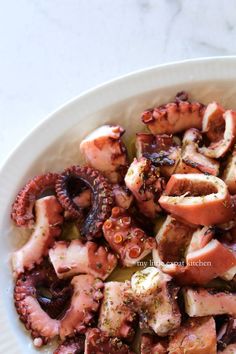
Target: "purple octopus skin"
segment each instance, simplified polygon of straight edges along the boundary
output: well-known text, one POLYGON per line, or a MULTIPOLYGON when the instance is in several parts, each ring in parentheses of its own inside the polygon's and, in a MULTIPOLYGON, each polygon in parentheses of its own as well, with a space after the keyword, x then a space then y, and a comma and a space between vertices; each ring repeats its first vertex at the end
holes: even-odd
POLYGON ((84 354, 98 354, 102 353, 111 354, 135 354, 129 347, 128 345, 123 343, 121 340, 116 337, 109 337, 108 335, 96 328, 91 328, 93 329, 89 329, 86 333, 85 345, 85 349, 84 354))
POLYGON ((88 241, 84 243, 80 240, 72 240, 71 242, 61 241, 55 242, 53 246, 49 252, 49 257, 59 279, 70 277, 80 274, 90 274, 103 280, 107 278, 117 265, 117 260, 116 256, 109 251, 106 246, 100 246, 94 242, 88 241))
POLYGON ((62 217, 63 210, 61 206, 57 200, 55 196, 49 196, 37 200, 35 203, 35 207, 36 221, 34 229, 28 241, 19 250, 15 251, 12 255, 12 262, 13 272, 15 276, 19 275, 27 269, 32 269, 35 264, 38 264, 42 261, 43 257, 47 255, 50 247, 56 238, 61 234, 61 226, 63 222, 63 215, 62 217))
POLYGON ((53 354, 84 354, 84 350, 85 338, 83 335, 75 335, 74 337, 68 338, 60 344, 54 352, 53 354))
POLYGON ((74 190, 78 189, 78 184, 84 184, 92 191, 92 205, 84 219, 80 231, 81 235, 85 237, 89 240, 103 236, 102 235, 102 226, 104 222, 110 214, 114 202, 114 198, 111 186, 103 175, 99 172, 90 167, 84 166, 73 166, 66 169, 58 178, 56 184, 56 193, 59 201, 66 211, 75 218, 82 219, 83 217, 83 209, 77 205, 73 199, 75 197, 74 190))
POLYGON ((128 282, 125 283, 121 282, 112 281, 104 284, 104 296, 100 311, 98 323, 98 328, 104 332, 111 337, 116 337, 130 341, 133 339, 136 316, 134 310, 129 307, 129 298, 125 294, 130 288, 130 283, 128 282))
POLYGON ((73 294, 71 300, 70 306, 67 310, 60 322, 60 331, 59 331, 61 339, 64 340, 66 337, 71 336, 75 333, 85 333, 88 326, 89 326, 93 323, 94 315, 98 311, 101 300, 103 296, 103 285, 102 281, 96 278, 91 275, 79 275, 74 277, 71 282, 71 285, 73 289, 73 294))
POLYGON ((25 326, 30 332, 35 346, 39 347, 48 342, 48 340, 53 338, 59 334, 60 324, 60 320, 59 320, 62 310, 67 307, 71 296, 71 288, 67 282, 59 281, 53 269, 46 265, 41 264, 32 270, 20 275, 16 281, 14 292, 14 296, 15 306, 21 320, 25 326), (41 289, 43 288, 47 289, 47 294, 50 293, 50 297, 46 297, 41 289))

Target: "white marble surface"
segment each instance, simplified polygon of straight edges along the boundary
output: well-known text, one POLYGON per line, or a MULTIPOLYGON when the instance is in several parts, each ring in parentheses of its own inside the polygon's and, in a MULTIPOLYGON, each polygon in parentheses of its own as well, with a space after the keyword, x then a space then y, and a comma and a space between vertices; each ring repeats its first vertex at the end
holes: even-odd
POLYGON ((161 63, 195 57, 236 54, 236 0, 230 0, 69 0, 1 0, 0 6, 0 166, 8 154, 36 124, 65 101, 92 87, 105 81, 134 70, 161 63))

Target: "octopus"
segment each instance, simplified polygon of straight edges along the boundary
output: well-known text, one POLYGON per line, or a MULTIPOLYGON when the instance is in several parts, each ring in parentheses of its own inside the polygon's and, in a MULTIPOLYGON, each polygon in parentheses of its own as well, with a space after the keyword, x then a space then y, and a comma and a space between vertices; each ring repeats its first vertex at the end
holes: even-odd
POLYGON ((137 158, 139 159, 142 157, 146 158, 150 160, 154 166, 159 167, 160 172, 164 177, 169 177, 173 174, 176 169, 181 157, 181 148, 177 138, 170 135, 164 134, 160 135, 156 135, 145 133, 136 133, 136 144, 137 158))
POLYGON ((201 129, 203 117, 205 109, 204 105, 198 102, 192 102, 192 103, 188 101, 188 94, 185 92, 179 92, 176 96, 174 102, 168 103, 152 109, 146 110, 142 113, 141 121, 148 126, 152 134, 173 134, 178 133, 190 128, 194 128, 201 129))
POLYGON ((144 231, 138 227, 133 219, 126 210, 115 206, 112 210, 112 214, 110 218, 106 220, 103 226, 103 234, 109 245, 119 257, 121 264, 126 267, 130 267, 134 265, 139 261, 149 254, 156 244, 154 238, 148 237, 144 231))
POLYGON ((85 349, 84 354, 106 353, 113 354, 135 354, 129 347, 128 345, 123 343, 121 340, 116 337, 111 338, 108 335, 96 328, 92 328, 94 329, 90 329, 86 332, 85 349))
POLYGON ((80 152, 84 155, 86 162, 92 167, 97 170, 101 172, 108 178, 111 183, 118 183, 122 181, 125 174, 127 170, 128 165, 128 161, 126 148, 120 137, 126 132, 121 126, 117 125, 105 125, 100 127, 87 136, 80 144, 80 152))
POLYGON ((115 205, 122 208, 127 209, 128 209, 131 207, 134 198, 130 190, 124 185, 115 184, 112 189, 113 191, 115 201, 115 205))
POLYGON ((114 198, 112 192, 112 188, 104 176, 99 172, 90 167, 84 166, 73 166, 68 168, 61 174, 59 176, 56 183, 56 191, 57 197, 63 208, 76 218, 83 218, 83 208, 79 207, 73 200, 75 191, 81 183, 87 186, 91 190, 92 196, 92 205, 84 219, 80 231, 81 235, 87 238, 88 240, 100 237, 102 236, 102 227, 104 222, 109 216, 114 202, 114 198))
POLYGON ((158 269, 154 267, 148 267, 143 270, 135 273, 134 274, 131 279, 131 285, 132 291, 131 296, 133 296, 134 305, 137 309, 143 322, 142 326, 148 326, 159 336, 163 337, 171 333, 179 327, 181 322, 181 316, 176 299, 177 297, 178 288, 172 282, 172 278, 168 275, 163 273, 158 269))
POLYGON ((140 350, 141 354, 167 354, 168 342, 169 341, 165 338, 163 338, 150 334, 143 333, 141 337, 141 346, 140 350))
POLYGON ((235 345, 236 343, 236 318, 230 317, 232 316, 227 316, 227 317, 224 321, 218 333, 217 338, 218 349, 222 351, 230 345, 234 343, 235 345))
POLYGON ((30 332, 35 346, 39 347, 46 343, 51 339, 59 335, 60 327, 60 318, 62 310, 67 306, 71 296, 71 290, 69 283, 61 282, 59 283, 56 275, 50 267, 41 264, 32 270, 19 275, 16 281, 14 292, 14 296, 15 306, 21 320, 25 326, 30 332))
POLYGON ((100 311, 98 323, 98 328, 104 332, 111 337, 116 337, 125 339, 129 341, 133 339, 134 335, 134 328, 136 317, 135 312, 130 308, 129 303, 129 296, 125 293, 130 289, 130 285, 128 282, 126 283, 112 281, 105 283, 104 288, 104 296, 100 311))
POLYGON ((125 177, 125 181, 127 188, 131 191, 134 196, 137 203, 139 209, 142 214, 149 218, 153 218, 157 217, 161 210, 158 200, 160 197, 165 187, 165 181, 163 177, 161 177, 158 168, 153 165, 149 159, 143 157, 139 160, 134 159, 129 168, 125 177))
POLYGON ((30 227, 34 226, 35 220, 33 210, 35 202, 38 198, 48 191, 55 191, 55 185, 58 175, 54 173, 48 173, 46 174, 37 176, 30 180, 28 182, 22 189, 18 194, 12 206, 11 218, 17 226, 22 227, 30 227))
POLYGON ((63 222, 63 218, 62 214, 63 210, 57 200, 55 196, 49 196, 37 200, 34 207, 35 211, 36 218, 34 229, 29 239, 23 247, 16 251, 12 255, 12 265, 14 274, 18 275, 22 273, 26 270, 32 269, 36 263, 37 265, 42 261, 43 257, 47 255, 49 249, 52 245, 54 241, 61 233, 61 226, 63 222))
POLYGON ((213 176, 209 176, 201 174, 189 174, 185 175, 179 174, 174 174, 168 182, 164 194, 159 198, 159 203, 163 209, 172 214, 176 218, 188 223, 195 225, 200 225, 209 226, 227 222, 233 219, 233 208, 231 204, 231 199, 226 185, 220 178, 213 176))
POLYGON ((84 335, 78 335, 78 334, 73 337, 65 339, 57 348, 54 352, 53 354, 84 354, 84 352, 85 340, 84 335))
POLYGON ((208 105, 203 120, 203 131, 207 132, 210 143, 209 147, 204 146, 200 148, 200 152, 208 157, 213 158, 219 158, 224 156, 234 144, 236 140, 236 112, 229 110, 225 111, 221 116, 222 111, 221 106, 219 109, 217 104, 213 103, 208 105))
POLYGON ((231 156, 227 159, 227 163, 225 168, 223 174, 222 178, 226 184, 230 193, 234 195, 236 194, 236 150, 235 148, 231 156))
POLYGON ((88 241, 84 243, 80 240, 72 240, 70 243, 65 241, 61 241, 55 242, 53 246, 49 252, 49 257, 52 264, 59 279, 67 278, 73 276, 80 274, 90 274, 103 280, 107 278, 117 265, 117 260, 116 256, 109 251, 106 247, 100 246, 94 242, 88 241))
POLYGON ((59 336, 64 340, 66 337, 71 336, 75 333, 85 333, 88 326, 89 326, 93 323, 94 317, 99 308, 100 302, 103 297, 103 282, 99 279, 91 275, 87 274, 74 276, 71 282, 71 285, 73 289, 73 292, 69 308, 68 308, 60 322, 59 336))

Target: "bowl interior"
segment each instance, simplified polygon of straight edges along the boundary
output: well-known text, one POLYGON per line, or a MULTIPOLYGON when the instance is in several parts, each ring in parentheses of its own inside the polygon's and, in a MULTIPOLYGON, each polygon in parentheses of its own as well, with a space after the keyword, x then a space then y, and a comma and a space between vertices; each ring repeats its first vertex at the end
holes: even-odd
MULTIPOLYGON (((65 167, 82 162, 79 150, 79 143, 84 136, 100 125, 107 123, 118 123, 126 129, 125 138, 126 143, 134 139, 135 133, 146 129, 140 121, 140 114, 145 109, 167 102, 172 99, 178 91, 185 90, 190 93, 190 98, 206 103, 216 100, 226 107, 236 109, 236 59, 229 60, 228 71, 224 66, 227 61, 215 59, 211 62, 199 61, 166 67, 153 69, 126 78, 100 88, 84 96, 73 101, 61 109, 35 130, 8 160, 0 174, 1 191, 0 222, 1 235, 0 240, 1 245, 0 252, 1 271, 0 275, 1 289, 0 312, 1 316, 0 327, 5 329, 4 338, 0 341, 5 343, 7 353, 25 353, 26 347, 29 354, 38 352, 32 345, 32 341, 26 333, 19 321, 14 308, 12 296, 13 285, 9 260, 11 252, 25 241, 25 234, 14 227, 9 217, 11 204, 17 192, 26 181, 33 176, 48 171, 62 171, 65 167)), ((52 352, 52 347, 42 348, 42 352, 52 352)), ((0 353, 2 351, 0 343, 0 353)))

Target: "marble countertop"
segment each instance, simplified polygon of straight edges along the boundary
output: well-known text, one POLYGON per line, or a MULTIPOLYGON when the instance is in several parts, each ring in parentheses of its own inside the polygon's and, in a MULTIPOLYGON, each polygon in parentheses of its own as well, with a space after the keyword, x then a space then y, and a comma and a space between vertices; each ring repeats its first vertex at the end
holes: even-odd
POLYGON ((0 166, 8 154, 23 138, 30 130, 52 111, 69 99, 89 88, 120 75, 149 66, 182 59, 207 56, 236 54, 236 0, 219 0, 73 0, 9 0, 1 3, 0 10, 0 166))

